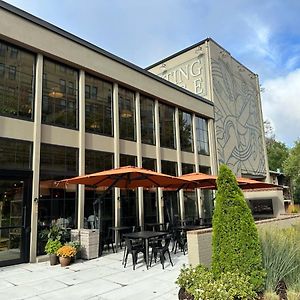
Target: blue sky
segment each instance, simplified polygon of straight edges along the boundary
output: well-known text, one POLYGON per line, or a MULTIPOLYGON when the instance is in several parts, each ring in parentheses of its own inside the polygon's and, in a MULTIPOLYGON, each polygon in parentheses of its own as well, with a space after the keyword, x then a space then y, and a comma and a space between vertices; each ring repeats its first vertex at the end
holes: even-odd
POLYGON ((296 0, 248 0, 212 0, 208 1, 200 0, 91 0, 82 1, 78 0, 9 0, 8 2, 63 29, 91 42, 104 49, 144 68, 163 58, 202 40, 207 37, 211 37, 229 51, 231 55, 259 75, 260 82, 265 91, 261 94, 262 99, 264 119, 268 119, 274 127, 276 138, 292 146, 294 141, 300 137, 300 20, 300 1, 296 0))

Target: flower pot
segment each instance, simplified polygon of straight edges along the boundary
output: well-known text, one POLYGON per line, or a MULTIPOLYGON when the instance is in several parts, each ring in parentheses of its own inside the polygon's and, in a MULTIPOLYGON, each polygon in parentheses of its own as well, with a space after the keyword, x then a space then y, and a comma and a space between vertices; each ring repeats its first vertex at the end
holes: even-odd
POLYGON ((71 257, 59 257, 59 262, 60 260, 61 267, 65 267, 69 265, 71 261, 71 257))
POLYGON ((58 262, 57 255, 55 254, 49 254, 50 261, 50 265, 52 266, 57 264, 58 262))

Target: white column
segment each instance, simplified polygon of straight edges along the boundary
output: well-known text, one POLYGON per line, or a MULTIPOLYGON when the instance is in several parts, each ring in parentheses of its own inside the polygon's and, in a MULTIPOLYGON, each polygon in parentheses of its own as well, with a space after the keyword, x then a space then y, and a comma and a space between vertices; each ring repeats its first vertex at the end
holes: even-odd
POLYGON ((209 151, 211 167, 211 172, 213 175, 217 175, 218 173, 218 168, 217 153, 216 140, 215 131, 215 127, 214 120, 212 119, 208 119, 208 131, 209 147, 209 151))
MULTIPOLYGON (((175 132, 176 144, 177 164, 177 175, 180 176, 182 175, 181 153, 180 131, 179 116, 179 111, 177 106, 175 109, 175 132)), ((181 188, 179 191, 180 214, 181 220, 183 220, 185 215, 184 208, 184 198, 183 191, 181 188)))
MULTIPOLYGON (((198 150, 197 139, 197 134, 196 127, 197 129, 196 122, 196 116, 194 113, 192 117, 193 134, 193 138, 194 156, 195 170, 198 174, 199 170, 199 166, 200 162, 198 150)), ((202 208, 201 189, 196 189, 196 194, 198 206, 198 213, 200 219, 203 215, 202 208)))
MULTIPOLYGON (((85 175, 85 72, 81 70, 79 74, 79 175, 85 175)), ((78 228, 83 228, 84 222, 84 202, 85 190, 84 185, 78 185, 78 203, 77 224, 78 228)))
MULTIPOLYGON (((160 141, 160 132, 159 113, 159 104, 158 100, 155 100, 155 131, 156 149, 157 167, 157 171, 161 173, 161 160, 160 141)), ((157 202, 158 206, 159 220, 160 223, 164 223, 164 206, 163 193, 161 188, 158 188, 157 193, 157 198, 158 196, 157 202)))
MULTIPOLYGON (((135 96, 135 100, 136 120, 136 133, 137 141, 136 139, 137 147, 137 165, 138 167, 142 167, 142 151, 141 130, 141 126, 140 105, 140 96, 139 92, 136 92, 135 96)), ((144 226, 144 211, 143 192, 143 188, 138 188, 138 212, 139 224, 140 226, 144 226)))
MULTIPOLYGON (((114 125, 113 129, 114 135, 114 168, 119 168, 120 166, 120 156, 119 135, 119 113, 118 92, 118 84, 114 82, 113 87, 113 115, 114 125)), ((115 199, 114 197, 115 205, 115 226, 119 226, 120 224, 120 189, 118 188, 114 188, 114 193, 115 199)))
POLYGON ((35 83, 34 113, 34 120, 33 143, 33 165, 32 196, 31 224, 30 245, 30 262, 36 262, 37 242, 37 232, 38 210, 39 190, 40 168, 40 157, 41 135, 41 130, 42 108, 42 93, 43 71, 43 56, 38 53, 36 62, 35 83))

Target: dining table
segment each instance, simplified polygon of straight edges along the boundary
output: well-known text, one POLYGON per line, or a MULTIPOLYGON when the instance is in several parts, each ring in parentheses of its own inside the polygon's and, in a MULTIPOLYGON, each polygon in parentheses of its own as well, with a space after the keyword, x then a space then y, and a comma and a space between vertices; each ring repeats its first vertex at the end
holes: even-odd
POLYGON ((112 237, 113 241, 115 236, 116 240, 116 253, 117 251, 119 241, 120 243, 120 248, 122 249, 121 243, 122 239, 122 232, 127 231, 128 231, 132 230, 132 226, 112 226, 108 228, 110 229, 108 230, 112 230, 112 237), (115 234, 116 233, 118 234, 115 234))
POLYGON ((163 237, 169 234, 168 232, 164 232, 148 231, 139 231, 141 232, 127 233, 123 234, 123 237, 131 239, 141 239, 144 241, 145 249, 145 257, 147 270, 149 267, 149 240, 155 238, 163 237))

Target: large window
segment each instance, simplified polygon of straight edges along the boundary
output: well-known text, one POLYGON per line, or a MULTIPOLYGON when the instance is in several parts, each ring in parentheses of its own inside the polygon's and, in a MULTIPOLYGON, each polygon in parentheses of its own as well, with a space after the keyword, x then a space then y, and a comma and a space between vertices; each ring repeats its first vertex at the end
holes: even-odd
POLYGON ((136 140, 135 121, 135 93, 127 89, 120 87, 119 88, 119 124, 120 138, 123 139, 135 141, 136 140))
POLYGON ((203 118, 199 117, 196 117, 196 129, 197 145, 197 149, 199 154, 209 155, 209 151, 208 134, 208 129, 207 120, 203 118))
POLYGON ((154 106, 155 102, 153 100, 141 95, 140 100, 140 105, 141 125, 141 137, 142 143, 154 145, 155 143, 155 115, 154 106))
POLYGON ((195 165, 193 164, 182 163, 182 172, 183 176, 185 174, 194 173, 195 171, 195 165))
POLYGON ((137 164, 137 157, 135 156, 130 155, 120 154, 120 167, 127 166, 136 166, 137 164))
POLYGON ((32 143, 30 142, 18 140, 4 138, 0 138, 0 169, 25 170, 31 170, 32 154, 32 143))
POLYGON ((45 236, 43 235, 44 229, 48 229, 51 224, 55 224, 73 229, 76 225, 76 209, 77 189, 76 185, 69 185, 65 187, 55 185, 55 181, 65 178, 78 175, 78 149, 74 148, 53 145, 45 144, 41 144, 40 165, 40 195, 38 209, 38 254, 42 254, 44 251, 45 236))
POLYGON ((0 40, 0 114, 7 116, 25 119, 29 120, 33 119, 33 105, 34 85, 35 63, 35 56, 29 52, 20 49, 0 40))
POLYGON ((142 167, 149 170, 156 171, 157 167, 156 169, 156 159, 143 157, 142 160, 142 167))
POLYGON ((74 129, 78 129, 78 72, 72 68, 66 66, 62 64, 45 59, 44 61, 43 78, 43 92, 42 115, 42 121, 47 124, 69 128, 74 129))
POLYGON ((87 174, 90 173, 98 172, 111 169, 113 168, 113 153, 99 151, 91 150, 87 150, 86 148, 85 155, 85 171, 87 174))
POLYGON ((179 110, 179 122, 180 136, 181 151, 193 152, 193 140, 192 121, 192 115, 183 111, 179 110))
POLYGON ((161 162, 161 167, 162 173, 167 174, 173 176, 177 176, 177 163, 175 162, 163 160, 161 162))
POLYGON ((175 110, 174 108, 161 103, 159 105, 159 112, 160 132, 160 145, 163 147, 175 149, 175 144, 176 146, 175 139, 175 123, 174 114, 175 110))
POLYGON ((86 131, 94 133, 106 135, 111 136, 112 134, 112 84, 95 77, 89 76, 91 75, 86 75, 85 82, 85 121, 86 131))

